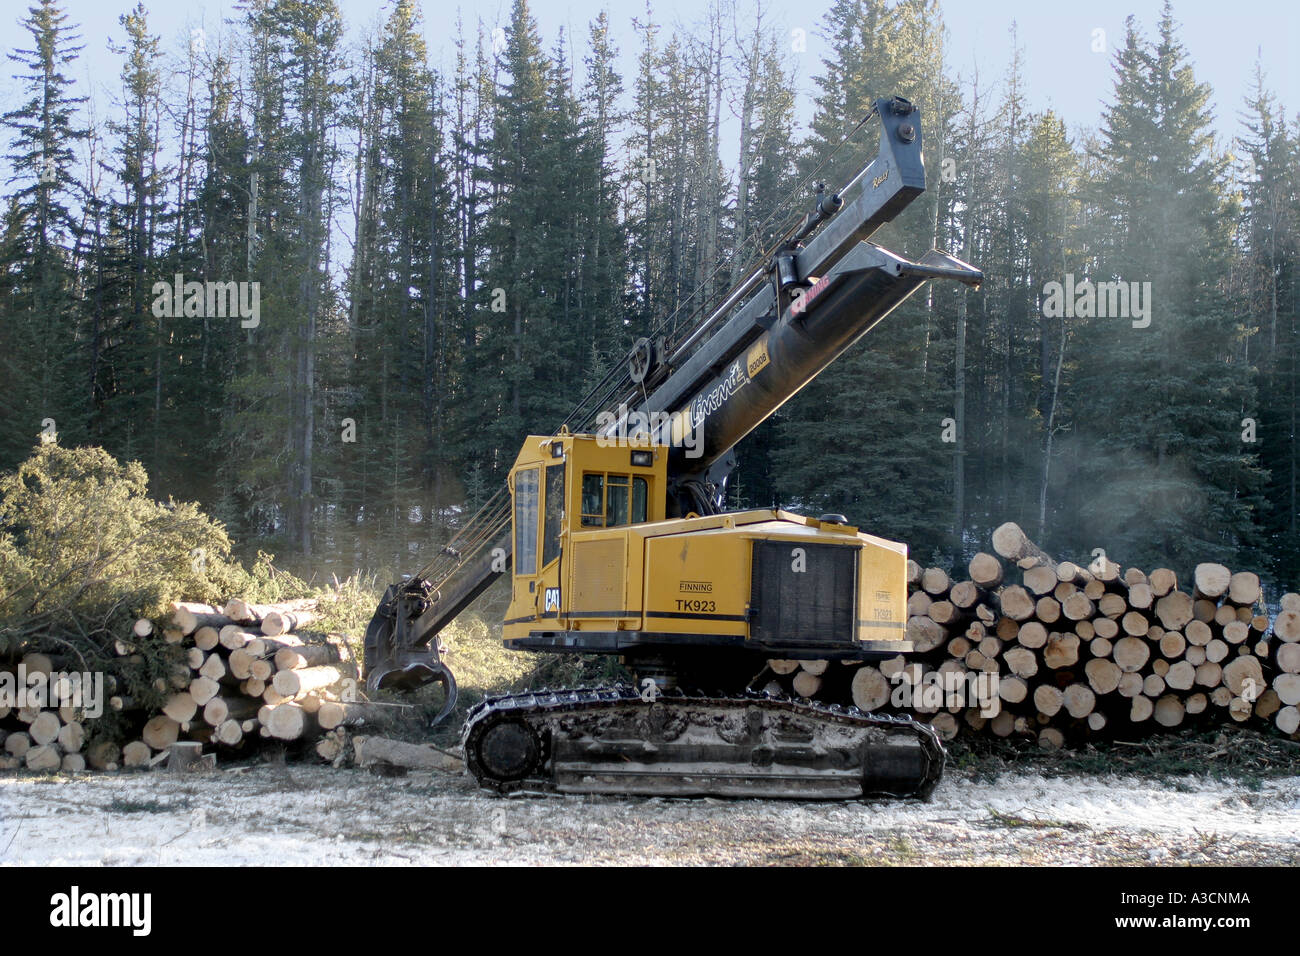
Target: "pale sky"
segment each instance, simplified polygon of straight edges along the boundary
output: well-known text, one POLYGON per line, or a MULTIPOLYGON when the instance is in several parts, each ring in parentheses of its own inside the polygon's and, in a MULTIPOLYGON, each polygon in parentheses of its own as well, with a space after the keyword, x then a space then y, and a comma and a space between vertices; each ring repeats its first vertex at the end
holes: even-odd
MULTIPOLYGON (((1110 54, 1122 39, 1126 14, 1135 14, 1148 37, 1155 33, 1162 0, 1098 0, 1067 4, 1038 0, 949 0, 944 5, 952 70, 967 79, 978 71, 981 86, 996 94, 1010 57, 1009 25, 1016 20, 1024 53, 1027 100, 1031 109, 1054 108, 1072 128, 1095 125, 1112 88, 1110 54), (1107 54, 1092 52, 1097 29, 1105 32, 1107 54)), ((1268 83, 1293 118, 1300 107, 1300 3, 1238 0, 1230 5, 1208 0, 1178 0, 1173 9, 1199 79, 1213 84, 1216 127, 1222 136, 1240 135, 1239 110, 1252 85, 1257 52, 1262 56, 1268 83)), ((602 9, 609 10, 627 93, 631 92, 637 41, 631 18, 644 15, 645 3, 604 0, 533 0, 531 7, 549 51, 562 28, 574 39, 578 61, 583 55, 588 22, 602 9)), ((93 86, 99 116, 104 116, 116 89, 121 60, 108 50, 108 41, 124 38, 116 19, 133 0, 66 0, 64 7, 80 28, 86 47, 73 71, 78 83, 93 86)), ((812 113, 813 81, 827 47, 817 33, 832 0, 772 3, 765 3, 765 18, 786 32, 805 30, 807 52, 790 52, 800 93, 796 136, 801 135, 812 113)), ((507 21, 510 0, 453 3, 422 0, 427 40, 436 66, 451 70, 456 15, 459 9, 470 29, 478 18, 489 28, 507 21)), ((166 49, 179 53, 192 29, 217 31, 234 6, 227 0, 156 0, 147 4, 153 31, 162 35, 166 49)), ((654 0, 655 19, 689 29, 701 21, 706 0, 654 0)), ((368 25, 383 17, 392 4, 372 0, 339 0, 351 41, 368 25)), ((27 41, 17 24, 27 5, 23 0, 4 0, 0 18, 0 44, 7 50, 27 41)), ((755 16, 754 0, 735 0, 742 30, 755 16)), ((10 68, 0 80, 0 97, 12 105, 15 87, 10 68)))

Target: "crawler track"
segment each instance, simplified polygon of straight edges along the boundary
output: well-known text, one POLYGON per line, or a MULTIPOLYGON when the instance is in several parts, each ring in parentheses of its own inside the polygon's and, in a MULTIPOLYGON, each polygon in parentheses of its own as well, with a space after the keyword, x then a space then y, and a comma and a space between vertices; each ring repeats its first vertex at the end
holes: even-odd
POLYGON ((723 695, 673 690, 646 701, 627 684, 587 689, 551 690, 489 698, 469 711, 462 737, 468 767, 483 787, 506 793, 519 790, 650 795, 841 799, 876 796, 928 798, 942 775, 945 753, 936 731, 909 718, 865 713, 855 708, 757 694, 723 695))

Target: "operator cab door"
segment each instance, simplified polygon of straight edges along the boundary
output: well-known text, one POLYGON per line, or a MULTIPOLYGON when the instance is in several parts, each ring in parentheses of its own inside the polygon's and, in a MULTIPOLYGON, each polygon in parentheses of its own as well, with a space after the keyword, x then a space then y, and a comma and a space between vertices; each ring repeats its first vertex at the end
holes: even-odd
POLYGON ((538 619, 556 619, 562 612, 560 575, 565 495, 565 462, 559 462, 517 469, 514 477, 513 554, 512 562, 514 606, 529 605, 538 619))

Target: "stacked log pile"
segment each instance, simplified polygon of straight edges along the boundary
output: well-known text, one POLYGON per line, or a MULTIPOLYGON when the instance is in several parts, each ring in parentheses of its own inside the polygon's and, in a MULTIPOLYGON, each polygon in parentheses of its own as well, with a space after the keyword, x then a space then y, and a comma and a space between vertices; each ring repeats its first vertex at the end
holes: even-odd
MULTIPOLYGON (((27 767, 36 770, 60 770, 79 771, 86 769, 88 756, 85 750, 87 729, 80 713, 65 707, 11 706, 7 701, 0 704, 0 770, 27 767)), ((56 661, 49 655, 32 652, 22 658, 25 673, 51 675, 56 661)), ((7 673, 6 689, 14 687, 14 672, 7 673)))
MULTIPOLYGON (((1285 734, 1300 738, 1300 594, 1286 593, 1270 619, 1258 575, 1203 562, 1182 588, 1172 569, 1122 569, 1098 550, 1088 565, 1054 560, 1011 522, 993 532, 993 552, 974 555, 960 578, 910 562, 907 634, 916 654, 854 669, 847 693, 863 711, 905 711, 933 724, 947 740, 961 732, 1034 737, 1045 750, 1100 735, 1122 736, 1212 721, 1272 725, 1285 734), (917 693, 925 686, 963 688, 964 696, 917 693), (992 692, 986 701, 977 695, 984 688, 992 692)), ((780 661, 769 662, 775 689, 832 701, 842 694, 842 683, 827 679, 835 671, 824 661, 780 661)))
MULTIPOLYGON (((153 682, 162 706, 150 708, 133 698, 111 674, 104 681, 101 716, 87 715, 88 693, 80 697, 81 706, 57 705, 69 695, 51 694, 48 707, 0 708, 0 769, 81 771, 153 766, 163 760, 178 742, 199 742, 206 750, 247 756, 265 743, 310 745, 327 762, 341 761, 349 752, 349 728, 374 717, 374 705, 354 701, 358 669, 343 641, 313 640, 301 631, 312 623, 311 602, 262 606, 234 599, 222 607, 177 602, 159 634, 150 620, 138 620, 130 637, 116 642, 117 656, 130 660, 140 644, 151 641, 170 646, 171 675, 153 682)), ((24 673, 57 671, 49 655, 28 653, 20 661, 24 673)), ((0 666, 18 675, 14 664, 0 666)))

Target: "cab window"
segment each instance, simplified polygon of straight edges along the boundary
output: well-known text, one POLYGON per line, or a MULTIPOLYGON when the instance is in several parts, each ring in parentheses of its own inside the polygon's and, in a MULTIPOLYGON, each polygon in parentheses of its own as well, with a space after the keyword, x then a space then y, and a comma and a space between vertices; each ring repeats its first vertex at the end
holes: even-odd
POLYGON ((628 514, 630 483, 629 476, 610 474, 607 478, 606 509, 606 526, 613 527, 628 524, 628 514))
POLYGON ((645 478, 637 477, 633 479, 632 504, 632 523, 642 523, 647 521, 648 509, 648 483, 645 478))
POLYGON ((582 513, 581 524, 585 527, 604 527, 604 474, 585 473, 582 482, 582 513))
POLYGON ((514 503, 514 548, 513 561, 515 573, 522 575, 535 574, 537 570, 537 554, 539 491, 539 471, 536 467, 516 472, 514 503))
POLYGON ((644 478, 615 473, 589 473, 584 473, 582 488, 582 515, 581 522, 584 527, 616 527, 628 524, 646 522, 648 513, 648 481, 644 478))
POLYGON ((545 511, 543 526, 542 567, 547 566, 559 556, 561 548, 560 541, 560 528, 563 515, 565 486, 564 473, 565 465, 561 463, 546 466, 545 511))

